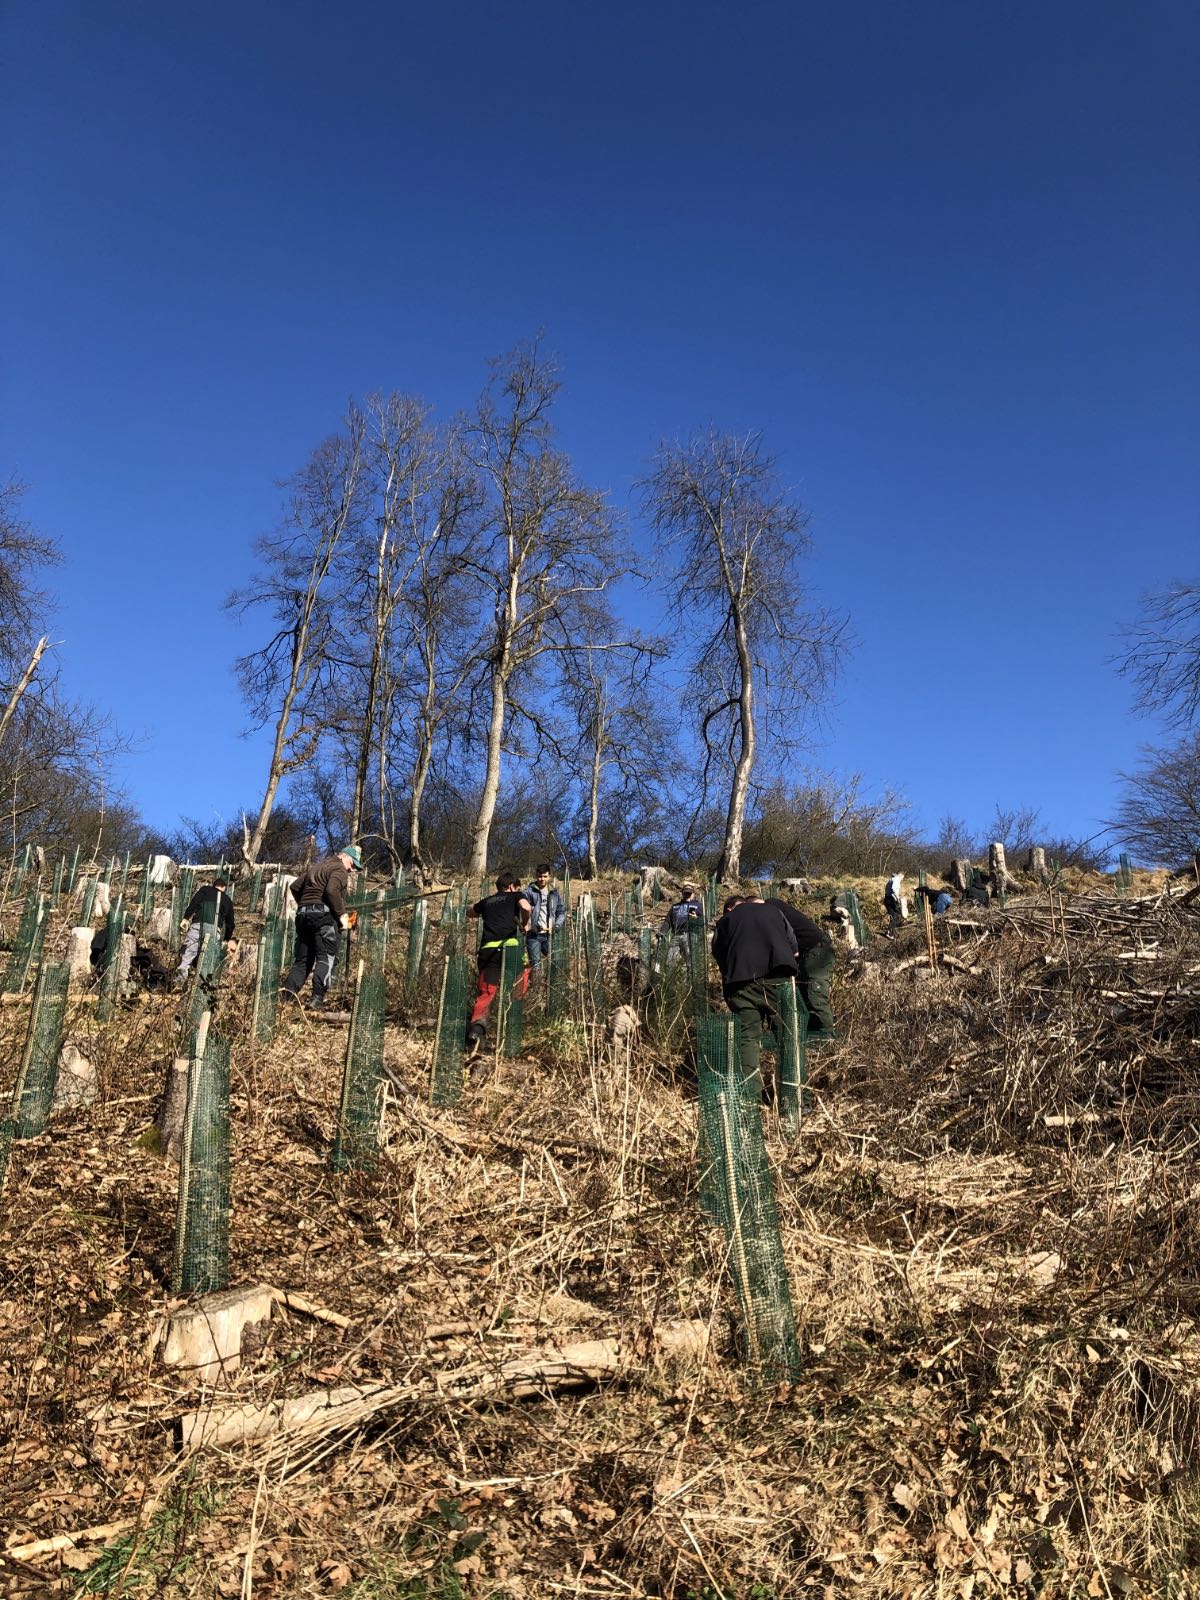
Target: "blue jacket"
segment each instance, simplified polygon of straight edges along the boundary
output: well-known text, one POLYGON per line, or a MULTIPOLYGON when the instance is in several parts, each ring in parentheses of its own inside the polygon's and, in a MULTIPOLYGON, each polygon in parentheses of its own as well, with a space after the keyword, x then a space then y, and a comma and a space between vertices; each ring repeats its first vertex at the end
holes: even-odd
POLYGON ((685 932, 691 922, 703 922, 704 914, 704 906, 698 895, 674 904, 669 910, 663 923, 663 929, 675 933, 685 932))
MULTIPOLYGON (((549 887, 546 896, 546 912, 548 929, 557 931, 565 924, 565 911, 561 895, 557 888, 549 887)), ((523 890, 524 898, 530 903, 531 913, 528 933, 532 936, 537 933, 540 919, 542 892, 532 883, 523 890)))

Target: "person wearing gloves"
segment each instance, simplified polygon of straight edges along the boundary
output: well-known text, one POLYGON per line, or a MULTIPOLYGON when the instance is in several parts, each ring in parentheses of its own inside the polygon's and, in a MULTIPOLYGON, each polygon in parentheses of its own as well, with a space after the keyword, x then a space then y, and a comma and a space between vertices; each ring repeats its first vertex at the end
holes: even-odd
POLYGON ((351 869, 359 870, 363 861, 358 846, 351 845, 309 867, 290 887, 297 904, 295 921, 296 933, 293 963, 280 989, 295 999, 311 973, 312 977, 311 1009, 323 1009, 335 969, 341 934, 352 925, 345 903, 351 869))
POLYGON ((185 909, 180 926, 183 937, 180 961, 175 974, 176 984, 184 982, 200 951, 204 927, 216 926, 223 944, 228 945, 233 942, 235 923, 233 902, 227 891, 229 877, 221 875, 197 889, 185 909))
POLYGON ((535 881, 524 889, 524 897, 530 907, 529 929, 526 935, 526 945, 530 969, 536 968, 540 961, 549 956, 551 937, 557 935, 565 923, 565 910, 561 894, 552 884, 552 869, 548 863, 542 863, 537 866, 535 881))

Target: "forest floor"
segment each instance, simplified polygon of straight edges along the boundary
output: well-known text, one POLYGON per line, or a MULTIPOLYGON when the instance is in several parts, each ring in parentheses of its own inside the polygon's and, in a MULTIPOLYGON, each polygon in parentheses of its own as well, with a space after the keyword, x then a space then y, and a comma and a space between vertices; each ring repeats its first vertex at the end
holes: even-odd
MULTIPOLYGON (((1200 906, 1156 881, 1122 898, 1095 879, 1060 900, 1040 890, 938 929, 958 968, 920 966, 926 935, 917 925, 839 965, 834 997, 842 1038, 810 1054, 811 1105, 794 1140, 764 1113, 803 1360, 795 1382, 765 1385, 742 1363, 723 1235, 699 1213, 693 1073, 641 1040, 628 1056, 529 1005, 525 1051, 448 1111, 429 1105, 429 1018, 386 1029, 386 1063, 410 1092, 387 1095, 382 1156, 372 1173, 330 1172, 345 1032, 291 1009, 270 1048, 248 1043, 249 990, 230 988, 221 1025, 234 1038, 232 1283, 266 1283, 349 1320, 344 1328, 280 1305, 239 1371, 204 1391, 155 1352, 169 1293, 178 1170, 142 1140, 175 1045, 175 1000, 150 997, 102 1028, 79 1007, 69 1033, 99 1067, 100 1101, 56 1116, 46 1136, 13 1146, 0 1219, 0 1593, 519 1600, 529 1596, 651 1596, 679 1600, 782 1600, 783 1596, 1200 1595, 1200 1137, 1200 906), (374 1396, 339 1432, 267 1436, 225 1449, 180 1450, 182 1418, 355 1386, 374 1396), (603 1339, 621 1341, 615 1373, 572 1387, 550 1377, 521 1393, 507 1379, 514 1356, 603 1339), (708 1347, 675 1354, 650 1333, 702 1324, 708 1347)), ((21 1006, 0 1010, 0 1062, 20 1056, 21 1006)))

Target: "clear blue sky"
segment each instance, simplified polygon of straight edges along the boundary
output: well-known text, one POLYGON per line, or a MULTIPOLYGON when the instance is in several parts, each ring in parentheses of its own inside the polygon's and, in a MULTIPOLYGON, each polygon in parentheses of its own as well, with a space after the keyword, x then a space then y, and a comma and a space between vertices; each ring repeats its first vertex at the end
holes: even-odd
POLYGON ((624 504, 654 442, 704 426, 761 428, 812 515, 814 583, 858 635, 817 762, 900 787, 931 826, 947 810, 982 825, 995 801, 1040 805, 1052 829, 1088 833, 1113 805, 1113 774, 1149 735, 1105 661, 1141 590, 1197 570, 1200 473, 1200 13, 1191 0, 797 4, 399 5, 363 0, 163 5, 160 0, 9 0, 2 13, 4 218, 0 471, 31 483, 27 512, 67 553, 58 626, 66 680, 145 738, 122 776, 152 822, 230 811, 262 788, 263 746, 249 740, 228 665, 243 643, 219 606, 248 569, 250 539, 275 521, 279 480, 335 425, 346 398, 380 386, 420 392, 445 412, 471 402, 490 357, 542 327, 564 366, 563 441, 584 474, 624 504))

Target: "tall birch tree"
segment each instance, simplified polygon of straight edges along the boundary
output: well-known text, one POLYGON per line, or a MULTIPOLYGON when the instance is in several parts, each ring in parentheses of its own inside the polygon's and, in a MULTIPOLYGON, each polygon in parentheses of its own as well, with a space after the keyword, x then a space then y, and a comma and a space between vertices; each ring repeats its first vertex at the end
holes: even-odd
POLYGON ((805 513, 780 483, 775 462, 756 435, 741 437, 713 432, 661 447, 642 488, 649 521, 662 540, 672 569, 669 613, 689 677, 684 695, 698 732, 702 755, 697 818, 715 790, 723 788, 725 820, 717 875, 726 882, 739 877, 748 796, 764 741, 769 740, 776 756, 799 743, 806 715, 817 706, 834 670, 841 625, 810 601, 801 573, 801 560, 808 547, 805 513))

